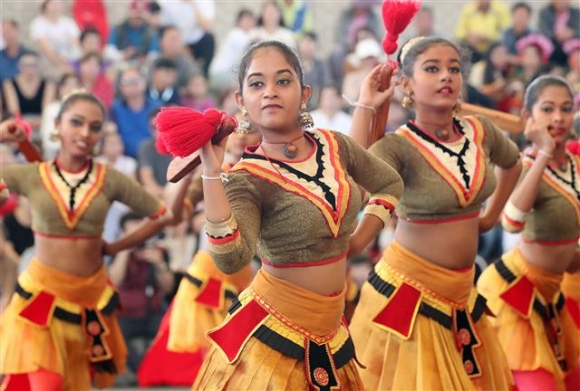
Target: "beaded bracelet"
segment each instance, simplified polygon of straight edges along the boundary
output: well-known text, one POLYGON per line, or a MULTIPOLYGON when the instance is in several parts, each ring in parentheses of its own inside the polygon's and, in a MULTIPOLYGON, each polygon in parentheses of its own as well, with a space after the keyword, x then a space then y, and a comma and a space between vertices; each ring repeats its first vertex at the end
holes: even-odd
POLYGON ((342 96, 351 106, 358 107, 369 110, 373 111, 374 115, 377 115, 377 112, 375 108, 374 107, 363 104, 357 101, 357 102, 350 100, 347 96, 343 94, 342 96))

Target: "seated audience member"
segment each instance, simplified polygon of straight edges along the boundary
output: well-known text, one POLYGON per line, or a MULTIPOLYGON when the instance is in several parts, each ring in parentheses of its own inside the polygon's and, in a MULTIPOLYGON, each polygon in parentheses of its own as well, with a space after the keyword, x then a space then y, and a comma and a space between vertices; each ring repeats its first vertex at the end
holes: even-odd
POLYGON ((156 59, 153 63, 149 88, 147 93, 150 100, 161 106, 170 105, 174 105, 179 103, 179 96, 176 84, 177 76, 177 70, 176 65, 172 60, 161 57, 156 59))
POLYGON ((2 20, 2 36, 4 40, 5 46, 0 52, 0 83, 5 80, 14 78, 19 73, 18 62, 20 58, 27 50, 21 42, 19 24, 14 20, 2 20))
POLYGON ((320 102, 318 108, 310 113, 317 128, 328 129, 339 131, 345 134, 349 134, 351 130, 352 118, 350 115, 342 111, 343 103, 339 88, 332 85, 323 87, 320 97, 320 102))

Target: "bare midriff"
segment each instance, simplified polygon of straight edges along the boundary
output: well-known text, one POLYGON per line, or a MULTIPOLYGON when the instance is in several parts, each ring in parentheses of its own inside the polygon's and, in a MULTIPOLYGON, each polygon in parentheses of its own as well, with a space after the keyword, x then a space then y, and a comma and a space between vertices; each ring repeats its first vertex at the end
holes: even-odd
POLYGON ((37 259, 43 264, 50 267, 69 274, 82 277, 87 277, 92 275, 102 267, 103 263, 102 251, 103 241, 100 236, 87 238, 43 236, 42 234, 35 234, 35 247, 37 259))

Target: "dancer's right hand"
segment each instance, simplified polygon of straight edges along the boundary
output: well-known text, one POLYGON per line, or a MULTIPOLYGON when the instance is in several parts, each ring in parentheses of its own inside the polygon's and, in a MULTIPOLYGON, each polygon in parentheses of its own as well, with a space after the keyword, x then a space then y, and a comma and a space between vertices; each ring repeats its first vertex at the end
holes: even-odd
POLYGON ((546 154, 551 155, 555 148, 556 144, 554 139, 550 133, 551 125, 548 123, 541 123, 537 121, 532 118, 528 118, 524 132, 526 138, 533 143, 536 148, 545 152, 546 154))
POLYGON ((0 142, 18 142, 26 140, 27 137, 23 127, 20 125, 16 119, 8 119, 0 123, 0 142))
POLYGON ((225 154, 225 150, 228 137, 225 137, 220 143, 215 145, 210 141, 204 145, 200 151, 200 157, 202 164, 202 171, 203 175, 210 176, 219 176, 221 172, 221 168, 223 164, 225 154))

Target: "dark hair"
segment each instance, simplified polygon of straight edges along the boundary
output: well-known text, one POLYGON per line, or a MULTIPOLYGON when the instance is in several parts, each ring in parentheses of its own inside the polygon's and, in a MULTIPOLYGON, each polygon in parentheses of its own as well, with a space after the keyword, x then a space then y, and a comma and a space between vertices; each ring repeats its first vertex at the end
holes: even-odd
POLYGON ((82 55, 82 56, 79 60, 79 64, 82 64, 92 59, 93 58, 97 59, 99 66, 103 66, 103 59, 101 55, 97 52, 93 51, 91 51, 82 55))
POLYGON ((12 19, 3 19, 2 22, 10 25, 15 29, 19 29, 19 24, 16 20, 12 19))
POLYGON ((52 0, 44 0, 41 5, 40 7, 41 13, 44 13, 45 12, 48 5, 48 3, 52 0))
POLYGON ((106 115, 107 111, 105 106, 100 99, 91 93, 85 92, 74 92, 61 102, 61 106, 56 118, 56 119, 60 120, 65 112, 67 112, 73 104, 79 101, 84 101, 93 103, 99 107, 102 112, 104 118, 106 115))
POLYGON ((21 57, 26 56, 32 56, 38 58, 40 58, 40 56, 37 52, 33 50, 26 49, 22 52, 21 57))
POLYGON ((160 57, 155 60, 152 67, 153 70, 162 69, 167 69, 176 70, 177 68, 175 62, 169 59, 164 57, 160 57))
POLYGON ((73 78, 79 81, 79 79, 76 73, 70 72, 66 72, 68 73, 64 73, 59 79, 57 83, 57 88, 58 90, 66 83, 68 79, 73 78))
POLYGON ((532 81, 527 87, 525 91, 524 102, 524 108, 531 112, 534 105, 544 90, 546 88, 551 86, 562 87, 566 89, 570 95, 570 96, 573 101, 574 96, 571 88, 567 81, 561 77, 553 75, 542 75, 532 81))
POLYGON ((142 221, 145 217, 138 213, 134 212, 128 212, 122 216, 119 222, 119 225, 122 230, 126 230, 126 225, 128 222, 135 221, 142 221))
POLYGON ((174 25, 165 25, 161 27, 158 29, 159 40, 162 40, 166 32, 170 30, 175 30, 179 32, 179 29, 174 25))
POLYGON ((263 9, 264 9, 266 5, 272 5, 278 10, 280 18, 279 19, 279 26, 282 27, 286 27, 285 25, 282 11, 280 7, 275 1, 269 0, 265 1, 262 5, 262 9, 260 13, 260 15, 257 21, 257 25, 259 26, 263 26, 263 9))
POLYGON ((149 4, 149 10, 151 14, 161 13, 161 6, 155 1, 150 1, 149 4))
POLYGON ((410 39, 403 45, 399 51, 397 59, 400 65, 403 75, 409 77, 413 77, 413 68, 418 57, 432 47, 440 45, 452 47, 456 51, 459 56, 463 76, 466 77, 470 64, 470 53, 464 48, 444 38, 438 37, 423 37, 414 42, 412 42, 415 38, 410 39), (403 51, 407 51, 402 59, 401 57, 403 51), (411 45, 410 48, 406 46, 411 45))
POLYGON ((303 37, 306 38, 306 37, 311 39, 312 41, 317 42, 318 40, 318 34, 313 31, 308 31, 303 34, 303 37))
POLYGON ((254 16, 254 14, 251 10, 246 8, 243 8, 238 11, 235 21, 236 26, 241 20, 243 18, 246 16, 254 16))
POLYGON ((492 55, 495 50, 501 47, 505 47, 507 53, 507 49, 506 45, 502 42, 498 41, 491 44, 488 49, 485 55, 485 64, 483 78, 483 83, 487 85, 494 82, 494 80, 498 77, 497 72, 498 70, 501 75, 501 77, 506 78, 508 77, 510 70, 510 66, 508 62, 506 69, 496 70, 492 61, 492 55))
POLYGON ((304 71, 298 55, 294 50, 287 45, 279 41, 273 40, 264 40, 256 43, 250 46, 250 47, 243 56, 240 61, 240 64, 238 68, 238 81, 240 94, 243 90, 243 86, 244 78, 253 58, 254 53, 260 49, 271 48, 279 51, 296 72, 299 78, 300 86, 305 88, 304 77, 304 71))
POLYGON ((95 35, 99 36, 100 39, 102 37, 97 29, 90 27, 86 29, 82 31, 82 32, 79 39, 81 43, 90 35, 95 35))
POLYGON ((511 13, 513 13, 517 10, 519 9, 523 9, 527 11, 529 13, 527 14, 532 14, 532 9, 528 3, 526 2, 516 2, 511 8, 511 13))

